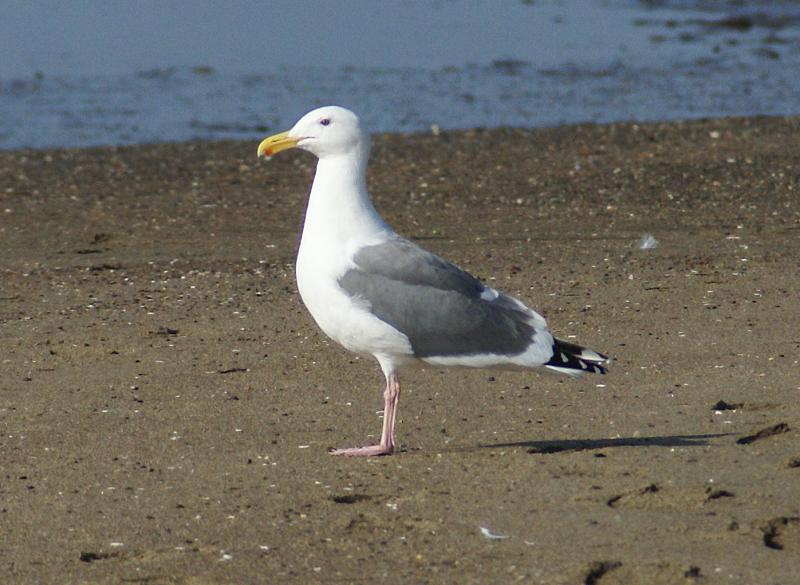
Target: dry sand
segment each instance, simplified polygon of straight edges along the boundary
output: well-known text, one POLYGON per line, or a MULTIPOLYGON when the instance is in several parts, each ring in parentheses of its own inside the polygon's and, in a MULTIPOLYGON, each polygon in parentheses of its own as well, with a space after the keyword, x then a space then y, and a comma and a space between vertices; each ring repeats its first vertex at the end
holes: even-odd
POLYGON ((800 117, 640 125, 584 126, 532 131, 502 130, 376 137, 369 182, 378 208, 395 228, 541 310, 556 333, 612 355, 610 375, 574 381, 546 374, 432 369, 406 373, 399 414, 400 454, 371 460, 333 458, 327 448, 360 444, 379 432, 382 377, 371 358, 355 358, 323 337, 304 310, 295 288, 293 262, 314 160, 305 153, 287 153, 266 164, 255 160, 256 142, 200 143, 99 149, 0 153, 0 304, 2 367, 0 386, 0 580, 4 583, 129 583, 198 585, 224 583, 619 583, 800 583, 800 117), (638 250, 635 243, 648 232, 661 243, 655 250, 638 250))

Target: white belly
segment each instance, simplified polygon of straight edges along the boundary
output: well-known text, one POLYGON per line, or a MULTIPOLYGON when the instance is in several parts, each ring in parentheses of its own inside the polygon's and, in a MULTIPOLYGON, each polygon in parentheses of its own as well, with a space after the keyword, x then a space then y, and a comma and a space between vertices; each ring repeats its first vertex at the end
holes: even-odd
POLYGON ((338 279, 347 267, 329 255, 327 259, 318 255, 311 255, 301 247, 297 263, 297 283, 302 300, 318 325, 325 334, 349 350, 357 353, 373 355, 378 358, 400 363, 412 358, 413 352, 407 337, 395 328, 371 314, 366 307, 348 296, 338 285, 338 279))

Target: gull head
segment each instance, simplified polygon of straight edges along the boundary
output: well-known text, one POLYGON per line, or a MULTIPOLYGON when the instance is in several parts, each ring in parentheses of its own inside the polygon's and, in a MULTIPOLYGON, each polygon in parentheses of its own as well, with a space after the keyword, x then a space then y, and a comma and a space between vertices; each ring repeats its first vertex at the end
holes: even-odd
POLYGON ((297 148, 310 152, 321 159, 362 151, 368 146, 368 139, 361 127, 359 119, 353 112, 338 106, 327 106, 313 110, 302 117, 290 130, 265 138, 258 146, 257 156, 268 158, 283 150, 297 148))

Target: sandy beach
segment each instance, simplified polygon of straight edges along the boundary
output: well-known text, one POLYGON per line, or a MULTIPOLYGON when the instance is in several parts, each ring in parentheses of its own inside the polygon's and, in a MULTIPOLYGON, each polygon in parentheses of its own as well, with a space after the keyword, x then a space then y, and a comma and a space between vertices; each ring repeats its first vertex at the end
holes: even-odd
POLYGON ((611 355, 610 374, 576 381, 542 373, 424 369, 405 374, 398 421, 400 454, 368 460, 334 458, 327 449, 361 444, 380 430, 382 375, 372 358, 354 356, 327 340, 310 319, 297 293, 293 265, 315 159, 305 153, 285 153, 268 162, 255 160, 257 141, 188 143, 88 149, 0 152, 0 530, 2 583, 149 584, 329 583, 756 584, 792 585, 800 575, 800 117, 453 132, 375 136, 369 182, 377 209, 400 232, 540 310, 558 335, 611 355), (647 233, 659 242, 652 250, 638 248, 647 233))

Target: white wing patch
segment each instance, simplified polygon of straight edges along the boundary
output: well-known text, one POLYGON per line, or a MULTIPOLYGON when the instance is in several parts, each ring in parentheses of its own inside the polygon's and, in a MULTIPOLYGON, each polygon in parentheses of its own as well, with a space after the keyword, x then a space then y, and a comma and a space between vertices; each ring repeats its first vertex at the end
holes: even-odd
POLYGON ((487 287, 481 292, 480 299, 490 302, 493 301, 499 297, 499 293, 494 289, 487 287))

